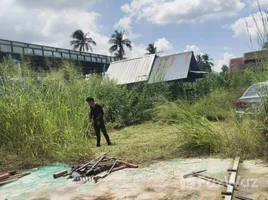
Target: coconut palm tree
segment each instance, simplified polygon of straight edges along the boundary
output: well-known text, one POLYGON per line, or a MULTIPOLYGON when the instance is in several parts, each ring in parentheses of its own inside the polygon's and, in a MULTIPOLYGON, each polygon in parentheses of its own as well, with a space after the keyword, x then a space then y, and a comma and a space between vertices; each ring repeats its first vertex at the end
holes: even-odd
POLYGON ((132 49, 131 41, 128 39, 124 39, 124 35, 125 31, 121 31, 119 32, 116 30, 112 35, 110 40, 109 41, 110 45, 111 43, 112 45, 109 49, 110 53, 114 53, 116 57, 120 59, 120 60, 124 58, 125 53, 124 46, 128 47, 131 51, 132 49))
POLYGON ((154 43, 151 43, 147 45, 149 46, 145 49, 149 52, 145 53, 148 55, 152 54, 156 54, 157 52, 157 47, 154 46, 154 43))
POLYGON ((211 62, 212 60, 209 56, 208 54, 205 54, 201 55, 197 55, 197 58, 196 56, 198 64, 201 70, 209 72, 213 71, 212 70, 213 65, 214 67, 214 63, 211 62))
POLYGON ((212 71, 212 67, 214 66, 214 63, 211 62, 212 60, 208 54, 204 54, 203 56, 202 54, 202 57, 204 61, 207 71, 210 72, 212 71))
POLYGON ((70 45, 74 47, 72 48, 75 50, 79 49, 79 51, 85 52, 85 49, 87 52, 90 48, 91 52, 93 52, 91 45, 96 45, 96 43, 92 38, 88 37, 88 33, 85 34, 81 29, 74 31, 71 37, 74 40, 70 41, 70 45))

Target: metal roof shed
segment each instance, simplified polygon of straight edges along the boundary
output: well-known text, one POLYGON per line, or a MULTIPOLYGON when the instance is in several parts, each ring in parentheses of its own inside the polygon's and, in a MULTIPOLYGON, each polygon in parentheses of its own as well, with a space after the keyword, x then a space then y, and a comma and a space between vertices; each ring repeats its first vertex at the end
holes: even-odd
POLYGON ((109 67, 106 73, 106 74, 109 78, 114 79, 118 81, 118 84, 128 84, 132 83, 148 81, 151 70, 152 67, 155 59, 155 55, 153 54, 154 55, 149 55, 142 57, 132 59, 128 59, 115 62, 112 62, 109 67))
POLYGON ((157 57, 152 68, 151 74, 149 79, 149 83, 153 83, 165 81, 173 81, 180 80, 189 81, 193 81, 197 78, 199 78, 201 74, 204 74, 204 72, 201 72, 199 68, 196 60, 194 56, 193 52, 184 52, 186 53, 182 53, 171 55, 161 57, 157 57))

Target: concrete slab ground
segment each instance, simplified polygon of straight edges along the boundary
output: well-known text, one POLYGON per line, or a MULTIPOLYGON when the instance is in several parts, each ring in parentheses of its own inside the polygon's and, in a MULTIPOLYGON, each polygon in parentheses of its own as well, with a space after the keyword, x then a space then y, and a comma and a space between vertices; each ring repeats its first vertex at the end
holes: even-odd
MULTIPOLYGON (((216 178, 228 181, 229 177, 227 170, 233 166, 233 159, 175 159, 177 160, 164 161, 160 162, 136 169, 127 169, 115 172, 100 181, 96 184, 92 181, 85 183, 75 183, 65 177, 54 180, 52 174, 63 169, 68 169, 69 166, 65 166, 59 165, 42 168, 25 177, 18 181, 2 187, 0 187, 0 200, 88 200, 159 200, 215 200, 221 199, 221 192, 227 190, 224 186, 213 183, 194 177, 183 179, 184 174, 205 169, 208 170, 203 174, 216 178)), ((259 161, 244 161, 240 166, 238 175, 239 191, 234 194, 255 199, 265 199, 268 195, 268 167, 259 161)))

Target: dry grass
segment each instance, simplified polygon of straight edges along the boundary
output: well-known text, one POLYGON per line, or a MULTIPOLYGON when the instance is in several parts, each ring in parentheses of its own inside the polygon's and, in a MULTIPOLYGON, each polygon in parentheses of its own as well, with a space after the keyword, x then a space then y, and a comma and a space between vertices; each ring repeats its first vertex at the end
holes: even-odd
POLYGON ((163 125, 156 123, 147 123, 135 126, 131 126, 118 131, 112 131, 110 134, 111 139, 114 144, 113 146, 107 146, 103 137, 102 138, 102 142, 103 146, 100 148, 94 148, 93 152, 97 155, 101 154, 101 152, 110 151, 109 156, 113 156, 130 162, 134 162, 139 164, 144 163, 148 163, 156 160, 160 160, 180 157, 179 149, 180 145, 178 142, 178 129, 173 125, 163 125))

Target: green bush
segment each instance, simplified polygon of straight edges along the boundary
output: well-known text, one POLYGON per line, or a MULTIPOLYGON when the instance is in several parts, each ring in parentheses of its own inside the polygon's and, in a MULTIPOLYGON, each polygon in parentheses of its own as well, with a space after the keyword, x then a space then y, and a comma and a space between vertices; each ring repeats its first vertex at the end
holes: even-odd
POLYGON ((212 154, 221 152, 221 150, 222 136, 220 132, 216 130, 214 124, 205 118, 197 115, 193 115, 193 116, 179 126, 178 127, 180 131, 179 138, 179 142, 183 144, 183 150, 186 151, 191 154, 196 155, 210 155, 212 154))
POLYGON ((195 109, 198 114, 205 117, 209 120, 215 121, 220 120, 226 119, 230 116, 230 112, 234 112, 235 107, 234 106, 235 102, 239 96, 236 91, 227 91, 221 88, 220 88, 213 91, 209 94, 208 95, 201 98, 193 105, 193 109, 195 109))
POLYGON ((196 114, 194 110, 192 110, 190 105, 187 102, 183 101, 173 102, 167 101, 157 106, 156 106, 154 110, 154 120, 161 123, 166 124, 178 124, 182 123, 186 121, 194 115, 196 114))
POLYGON ((265 153, 265 147, 266 143, 265 138, 265 134, 263 133, 262 126, 263 128, 262 122, 250 119, 250 118, 241 121, 235 120, 235 116, 230 120, 228 122, 228 126, 221 127, 223 134, 222 146, 222 150, 221 154, 229 157, 233 157, 239 155, 243 156, 243 158, 247 159, 251 159, 264 157, 265 153))

